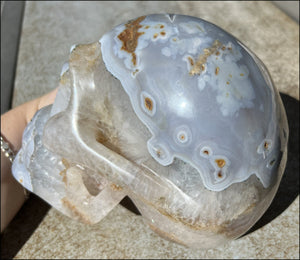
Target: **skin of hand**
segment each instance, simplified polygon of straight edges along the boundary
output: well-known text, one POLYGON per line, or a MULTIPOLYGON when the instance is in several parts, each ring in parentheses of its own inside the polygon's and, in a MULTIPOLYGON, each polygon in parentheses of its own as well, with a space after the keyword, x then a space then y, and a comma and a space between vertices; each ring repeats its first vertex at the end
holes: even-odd
MULTIPOLYGON (((21 148, 23 131, 36 112, 43 107, 53 103, 57 93, 57 88, 45 95, 16 107, 1 115, 1 136, 10 144, 10 148, 16 153, 21 148)), ((11 162, 4 155, 1 151, 1 232, 4 230, 22 206, 25 200, 25 194, 24 189, 14 178, 11 172, 11 162)))

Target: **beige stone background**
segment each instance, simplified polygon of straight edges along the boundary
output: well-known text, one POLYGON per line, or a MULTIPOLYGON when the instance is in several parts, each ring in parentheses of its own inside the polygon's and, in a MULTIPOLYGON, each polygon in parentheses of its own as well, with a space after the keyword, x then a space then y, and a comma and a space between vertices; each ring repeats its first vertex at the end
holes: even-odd
MULTIPOLYGON (((102 34, 116 25, 138 16, 153 13, 176 13, 200 17, 221 27, 235 36, 256 53, 268 68, 275 83, 281 94, 287 111, 290 127, 290 148, 287 168, 278 192, 270 208, 249 234, 216 249, 204 250, 190 249, 162 239, 147 227, 140 216, 120 205, 98 224, 89 226, 76 222, 61 214, 33 195, 26 203, 1 238, 1 247, 11 256, 17 259, 56 258, 114 258, 238 258, 274 258, 299 259, 299 186, 299 144, 299 124, 298 120, 299 98, 299 25, 270 2, 199 1, 191 2, 182 1, 160 2, 145 1, 123 2, 52 2, 43 1, 26 3, 17 68, 13 104, 15 106, 39 96, 51 90, 57 86, 62 65, 68 58, 70 46, 79 43, 89 43, 97 41, 102 34)), ((125 200, 122 204, 130 208, 129 202, 125 200)))

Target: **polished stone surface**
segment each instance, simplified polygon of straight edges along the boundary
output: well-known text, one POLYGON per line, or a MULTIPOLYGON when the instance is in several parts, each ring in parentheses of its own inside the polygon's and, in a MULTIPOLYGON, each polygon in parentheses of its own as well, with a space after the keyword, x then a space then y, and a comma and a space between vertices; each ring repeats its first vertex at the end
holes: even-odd
POLYGON ((298 110, 299 106, 299 26, 281 11, 268 2, 121 2, 90 2, 86 3, 74 2, 28 2, 26 6, 17 71, 13 106, 15 106, 45 93, 56 87, 62 65, 68 59, 69 49, 73 44, 94 42, 108 29, 130 18, 143 15, 146 9, 148 13, 168 12, 197 16, 212 22, 233 34, 255 52, 268 68, 276 86, 283 95, 283 102, 286 107, 290 126, 290 138, 287 168, 277 195, 270 208, 249 234, 220 248, 207 250, 193 250, 164 240, 150 230, 143 222, 142 218, 119 205, 101 222, 91 227, 72 220, 53 209, 46 211, 44 203, 35 198, 26 203, 21 211, 25 217, 19 214, 2 236, 1 247, 9 247, 12 240, 17 238, 22 240, 21 232, 26 230, 26 242, 21 240, 18 246, 25 242, 21 250, 9 254, 18 258, 183 258, 299 258, 299 164, 298 160, 299 152, 298 140, 299 136, 298 110), (45 218, 37 213, 41 207, 45 218), (30 219, 39 217, 40 224, 30 219))

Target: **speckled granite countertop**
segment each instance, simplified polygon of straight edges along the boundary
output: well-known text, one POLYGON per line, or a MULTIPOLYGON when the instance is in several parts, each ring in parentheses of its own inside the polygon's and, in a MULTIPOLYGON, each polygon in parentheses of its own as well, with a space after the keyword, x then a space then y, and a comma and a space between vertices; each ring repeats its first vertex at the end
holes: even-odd
POLYGON ((166 258, 299 258, 299 121, 299 26, 270 2, 181 2, 177 1, 165 2, 42 2, 27 2, 25 12, 16 77, 13 105, 15 106, 45 93, 56 87, 63 63, 68 60, 70 46, 77 43, 88 43, 97 41, 105 31, 126 20, 149 13, 178 13, 200 17, 218 25, 238 38, 257 54, 268 68, 277 87, 280 91, 286 108, 290 127, 289 157, 285 174, 277 194, 270 208, 261 219, 247 235, 220 248, 207 250, 192 250, 165 240, 154 233, 144 223, 140 216, 118 204, 99 224, 88 226, 71 220, 32 195, 9 227, 2 236, 1 246, 8 256, 31 259, 40 258, 166 258))

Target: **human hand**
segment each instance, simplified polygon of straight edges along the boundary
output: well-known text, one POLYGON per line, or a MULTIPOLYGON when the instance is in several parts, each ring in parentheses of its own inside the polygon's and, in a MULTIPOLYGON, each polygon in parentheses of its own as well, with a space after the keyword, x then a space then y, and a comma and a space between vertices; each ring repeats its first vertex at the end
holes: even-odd
POLYGON ((12 150, 16 152, 20 149, 21 145, 23 131, 34 115, 37 111, 43 107, 53 103, 55 99, 57 92, 57 87, 55 89, 48 93, 40 97, 25 103, 21 105, 10 110, 1 116, 1 135, 10 143, 12 150))
MULTIPOLYGON (((43 107, 53 103, 57 93, 57 88, 52 91, 40 97, 16 107, 1 115, 1 135, 9 144, 11 149, 16 153, 21 148, 23 131, 36 112, 43 107)), ((11 173, 11 162, 7 159, 1 151, 1 232, 3 231, 21 207, 25 200, 24 188, 15 180, 11 173)))

